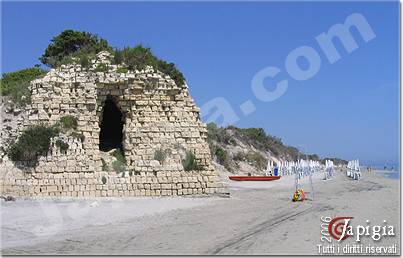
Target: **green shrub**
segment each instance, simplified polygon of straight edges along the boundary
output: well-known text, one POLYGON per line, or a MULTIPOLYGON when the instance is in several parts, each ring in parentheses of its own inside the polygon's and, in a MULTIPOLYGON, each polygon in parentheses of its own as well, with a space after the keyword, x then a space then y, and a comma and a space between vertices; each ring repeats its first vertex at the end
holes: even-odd
POLYGON ((188 151, 187 150, 186 155, 184 160, 182 160, 182 164, 184 168, 185 171, 201 170, 203 168, 197 162, 195 155, 190 151, 188 151))
POLYGON ((236 161, 245 161, 246 159, 246 155, 242 152, 238 152, 233 156, 233 160, 236 161))
POLYGON ((31 103, 31 92, 29 88, 30 84, 29 82, 21 82, 17 84, 16 83, 12 91, 9 95, 10 98, 13 103, 16 104, 17 107, 23 107, 28 104, 31 103))
POLYGON ((112 163, 112 167, 113 169, 116 173, 120 173, 124 171, 125 171, 126 165, 126 161, 123 153, 120 149, 116 149, 113 153, 112 151, 112 156, 113 156, 117 159, 112 163))
POLYGON ((107 178, 104 176, 102 176, 102 180, 101 178, 103 184, 106 184, 107 182, 107 178))
POLYGON ((112 167, 113 169, 116 173, 120 173, 125 171, 125 163, 122 162, 118 160, 116 160, 112 163, 112 167))
POLYGON ((125 63, 128 67, 129 70, 139 70, 144 69, 147 65, 151 66, 165 74, 169 75, 175 82, 179 86, 183 85, 185 80, 183 74, 176 68, 175 64, 167 62, 157 58, 152 52, 150 48, 145 48, 140 44, 133 48, 126 47, 121 50, 117 49, 114 52, 114 64, 120 64, 125 63))
POLYGON ((86 141, 85 140, 85 136, 81 133, 74 131, 70 133, 70 137, 72 137, 78 139, 82 142, 86 141))
POLYGON ((89 67, 91 63, 89 59, 89 56, 84 54, 80 55, 82 56, 79 56, 80 65, 84 68, 89 68, 89 67))
POLYGON ((24 106, 30 102, 31 94, 29 87, 30 82, 43 76, 48 72, 37 67, 32 68, 24 69, 19 71, 8 73, 4 73, 0 82, 0 94, 4 96, 9 96, 12 101, 18 106, 24 106))
POLYGON ((75 116, 68 115, 60 118, 60 122, 64 129, 76 129, 78 124, 77 118, 73 117, 75 116))
POLYGON ((284 145, 281 139, 277 137, 266 134, 263 128, 238 128, 234 126, 231 126, 227 128, 231 130, 236 134, 233 135, 239 138, 244 142, 251 145, 260 150, 265 151, 269 151, 276 156, 277 156, 293 160, 297 160, 299 156, 303 155, 297 148, 290 146, 284 145))
POLYGON ((124 164, 126 163, 125 158, 123 152, 119 149, 117 149, 112 152, 112 156, 114 156, 117 160, 118 161, 124 164))
POLYGON ((320 157, 316 154, 308 154, 307 157, 308 159, 318 161, 320 160, 320 157))
POLYGON ((222 164, 227 160, 228 156, 226 150, 224 150, 224 149, 220 147, 216 147, 215 153, 215 157, 216 156, 219 163, 222 164))
POLYGON ((55 145, 59 148, 61 152, 65 152, 67 151, 69 147, 68 143, 66 143, 63 141, 59 139, 57 141, 56 139, 55 145))
POLYGON ((285 152, 288 153, 288 154, 292 161, 293 160, 297 160, 301 153, 300 152, 297 148, 290 146, 285 146, 285 152))
MULTIPOLYGON (((238 128, 234 126, 229 126, 226 128, 217 127, 217 125, 213 123, 207 124, 208 134, 207 140, 209 144, 212 157, 215 155, 217 156, 215 143, 220 143, 221 146, 236 144, 235 138, 246 144, 252 146, 257 149, 263 151, 270 151, 273 155, 290 160, 296 160, 299 158, 305 158, 305 156, 309 159, 323 161, 317 154, 311 154, 307 155, 301 152, 295 147, 285 145, 280 138, 267 134, 263 128, 238 128)), ((232 159, 235 161, 245 161, 247 157, 247 154, 241 153, 236 153, 232 159)), ((231 162, 231 166, 238 164, 231 162)))
POLYGON ((160 149, 156 149, 154 153, 154 160, 158 160, 161 164, 166 160, 168 153, 166 150, 160 149))
POLYGON ((254 141, 258 142, 262 142, 262 143, 266 142, 267 138, 266 139, 266 134, 263 128, 247 128, 243 129, 239 129, 242 134, 254 141))
POLYGON ((267 165, 267 159, 265 158, 260 154, 259 153, 250 151, 246 155, 246 160, 259 170, 262 171, 266 169, 267 165))
POLYGON ((99 63, 101 64, 98 64, 94 71, 97 72, 107 72, 109 69, 108 65, 103 63, 99 63))
POLYGON ((256 152, 250 151, 248 153, 240 152, 236 153, 233 157, 233 160, 239 162, 239 161, 246 162, 247 162, 258 169, 259 170, 265 170, 267 166, 267 162, 268 160, 260 154, 256 152))
POLYGON ((124 57, 123 55, 124 51, 129 51, 124 49, 127 49, 125 48, 122 50, 115 49, 114 51, 114 55, 113 62, 115 64, 122 64, 125 60, 124 61, 124 57))
POLYGON ((124 67, 121 67, 117 68, 116 72, 119 73, 127 73, 129 71, 128 68, 124 67))
POLYGON ((235 140, 233 138, 224 128, 218 127, 217 126, 215 123, 209 123, 208 125, 207 123, 208 137, 208 141, 215 141, 219 143, 230 145, 235 144, 235 140))
POLYGON ((102 171, 109 171, 109 168, 107 164, 103 158, 101 158, 102 166, 102 171))
POLYGON ((51 40, 51 44, 45 49, 45 52, 39 59, 42 63, 50 67, 54 68, 61 65, 61 64, 70 62, 74 59, 71 57, 77 57, 81 59, 80 57, 85 56, 90 57, 90 56, 105 50, 108 51, 112 50, 107 41, 98 37, 98 36, 88 32, 77 31, 71 30, 65 30, 60 34, 56 36, 51 40))
POLYGON ((50 127, 42 125, 34 125, 24 130, 16 142, 11 145, 8 150, 8 155, 12 161, 17 162, 25 162, 29 166, 36 166, 38 157, 42 155, 46 155, 49 150, 50 146, 51 138, 57 136, 58 132, 54 127, 50 127))
POLYGON ((214 153, 217 159, 218 163, 219 163, 225 167, 228 171, 233 171, 233 165, 228 154, 226 150, 221 147, 217 146, 219 147, 215 147, 215 151, 214 153))

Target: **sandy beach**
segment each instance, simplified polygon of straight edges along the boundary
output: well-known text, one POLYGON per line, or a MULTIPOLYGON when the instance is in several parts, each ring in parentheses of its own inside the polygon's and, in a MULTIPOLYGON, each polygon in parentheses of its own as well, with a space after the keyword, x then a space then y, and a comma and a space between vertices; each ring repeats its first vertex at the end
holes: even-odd
MULTIPOLYGON (((307 178, 301 181, 309 200, 297 203, 290 202, 294 186, 294 176, 283 177, 279 181, 267 182, 225 182, 230 186, 231 198, 214 197, 202 198, 175 198, 73 199, 49 199, 23 200, 19 199, 15 202, 2 202, 1 251, 3 255, 49 254, 82 255, 119 254, 223 254, 230 255, 235 254, 280 255, 293 254, 318 254, 317 244, 321 244, 321 216, 353 216, 352 224, 366 224, 366 220, 370 220, 370 225, 382 224, 384 220, 395 228, 395 236, 384 237, 379 241, 374 241, 368 237, 362 239, 361 244, 390 245, 397 244, 397 254, 400 254, 400 199, 399 180, 387 178, 376 172, 363 172, 362 180, 354 181, 341 172, 337 172, 334 179, 326 181, 321 180, 323 173, 314 175, 314 197, 307 178)), ((342 242, 354 244, 354 237, 351 237, 342 242)))

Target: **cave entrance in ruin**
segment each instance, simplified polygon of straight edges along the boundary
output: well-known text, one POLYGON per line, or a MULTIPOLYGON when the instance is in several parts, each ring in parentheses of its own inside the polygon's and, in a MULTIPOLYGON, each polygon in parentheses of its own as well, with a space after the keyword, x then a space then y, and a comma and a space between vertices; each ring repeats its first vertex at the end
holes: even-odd
POLYGON ((118 148, 123 151, 123 146, 122 142, 123 138, 123 126, 124 122, 123 115, 119 108, 117 106, 114 100, 109 96, 106 100, 103 108, 102 115, 102 121, 100 126, 99 149, 102 151, 108 151, 112 149, 116 149, 118 148))

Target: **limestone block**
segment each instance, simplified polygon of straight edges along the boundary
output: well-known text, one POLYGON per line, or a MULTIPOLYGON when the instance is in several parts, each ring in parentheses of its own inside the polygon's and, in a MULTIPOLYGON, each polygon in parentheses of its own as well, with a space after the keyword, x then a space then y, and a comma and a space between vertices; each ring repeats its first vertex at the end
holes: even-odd
POLYGON ((47 186, 46 188, 46 191, 50 193, 51 192, 56 192, 58 190, 57 186, 53 186, 55 185, 51 186, 47 186))

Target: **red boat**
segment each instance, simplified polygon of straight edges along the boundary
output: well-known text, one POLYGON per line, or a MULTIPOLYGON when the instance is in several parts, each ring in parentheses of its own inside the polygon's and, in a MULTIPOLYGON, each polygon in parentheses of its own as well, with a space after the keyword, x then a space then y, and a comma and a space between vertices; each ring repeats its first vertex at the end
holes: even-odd
POLYGON ((229 176, 230 181, 231 180, 238 181, 270 181, 277 180, 281 178, 281 176, 229 176))

